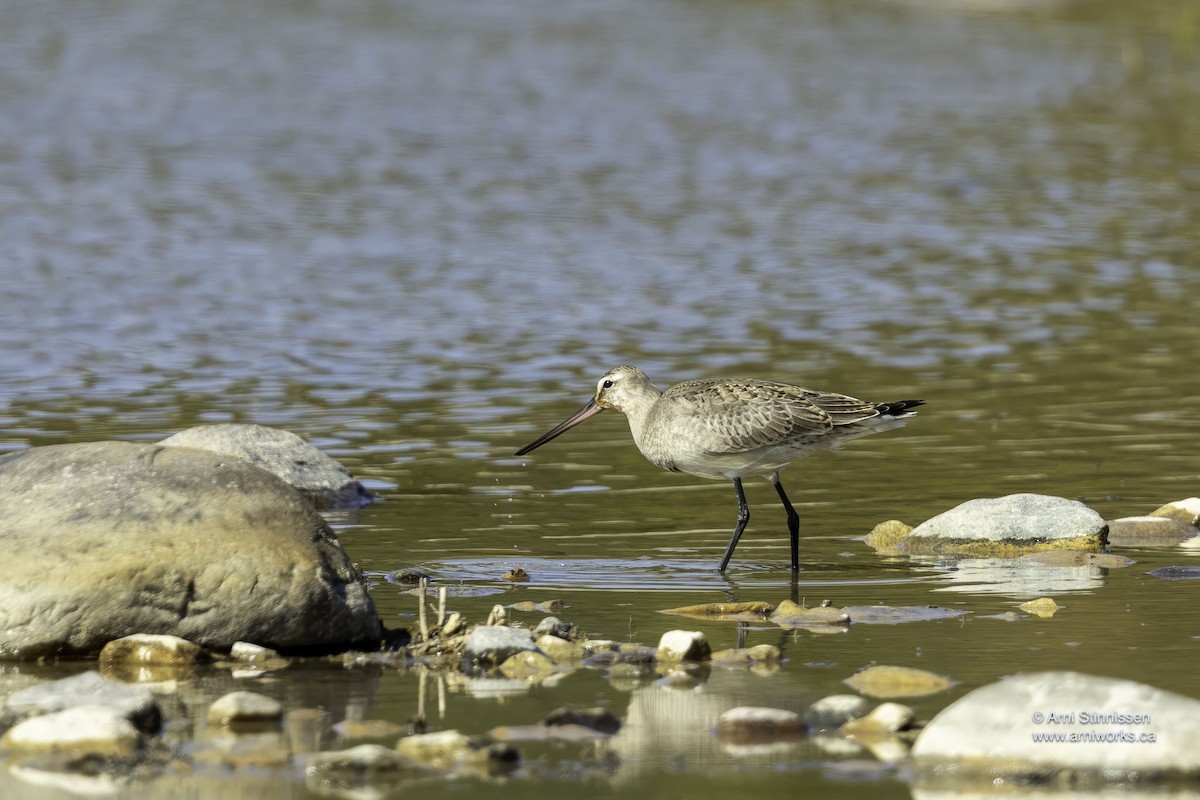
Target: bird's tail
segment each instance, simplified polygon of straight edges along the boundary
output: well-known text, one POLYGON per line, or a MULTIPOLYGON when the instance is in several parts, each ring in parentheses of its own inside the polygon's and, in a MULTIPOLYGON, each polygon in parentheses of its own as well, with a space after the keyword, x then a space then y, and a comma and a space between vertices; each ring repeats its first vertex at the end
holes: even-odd
POLYGON ((918 412, 909 410, 921 405, 926 401, 911 399, 877 404, 875 407, 880 416, 887 417, 901 418, 911 416, 918 412))

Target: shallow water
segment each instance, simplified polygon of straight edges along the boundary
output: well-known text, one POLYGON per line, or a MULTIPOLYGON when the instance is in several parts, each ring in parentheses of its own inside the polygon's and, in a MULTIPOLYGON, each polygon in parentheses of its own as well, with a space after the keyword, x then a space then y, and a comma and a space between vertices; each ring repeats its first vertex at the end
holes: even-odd
MULTIPOLYGON (((879 400, 924 397, 929 403, 910 424, 792 466, 783 476, 803 521, 798 596, 840 604, 944 605, 972 612, 963 618, 817 634, 750 628, 747 643, 782 642, 788 660, 774 676, 718 672, 685 696, 651 682, 632 691, 588 670, 501 700, 480 690, 449 686, 431 724, 476 733, 500 723, 532 723, 560 704, 607 705, 627 720, 627 736, 599 766, 579 754, 577 777, 550 755, 492 793, 521 796, 543 782, 586 797, 630 790, 714 797, 751 788, 763 796, 907 797, 907 785, 868 757, 834 759, 811 747, 756 757, 724 753, 706 729, 720 709, 741 702, 803 708, 867 663, 892 663, 935 670, 960 681, 954 690, 913 704, 926 718, 968 690, 1018 670, 1077 669, 1200 696, 1194 668, 1200 626, 1186 615, 1200 584, 1146 576, 1154 567, 1197 564, 1194 550, 1131 551, 1132 568, 1014 575, 1011 568, 879 558, 858 539, 889 517, 915 524, 966 499, 1027 490, 1082 499, 1110 519, 1200 493, 1195 441, 1200 429, 1194 298, 1200 285, 1200 29, 1190 3, 778 3, 379 2, 109 3, 7 4, 0 32, 0 375, 0 448, 117 438, 149 441, 206 421, 258 422, 297 431, 345 463, 385 500, 336 522, 349 554, 380 581, 373 594, 389 625, 410 624, 414 600, 384 574, 414 567, 465 591, 451 606, 479 621, 495 603, 564 598, 563 616, 595 636, 653 644, 670 627, 701 627, 719 648, 737 643, 737 625, 660 616, 659 609, 720 600, 779 600, 791 593, 782 513, 765 481, 747 485, 753 518, 726 577, 714 573, 736 511, 730 486, 657 471, 639 456, 620 417, 607 413, 522 459, 511 453, 580 406, 608 366, 636 362, 663 386, 688 377, 764 376, 879 400), (1052 619, 994 620, 1034 593, 1051 593, 1064 608, 1052 619), (533 577, 527 585, 504 584, 499 576, 519 564, 533 577)), ((402 721, 417 713, 418 676, 298 670, 266 688, 303 703, 402 721)), ((265 791, 246 775, 233 775, 228 791, 265 791)), ((271 783, 278 796, 304 796, 299 783, 271 783)), ((5 673, 22 680, 44 668, 18 666, 5 673)))

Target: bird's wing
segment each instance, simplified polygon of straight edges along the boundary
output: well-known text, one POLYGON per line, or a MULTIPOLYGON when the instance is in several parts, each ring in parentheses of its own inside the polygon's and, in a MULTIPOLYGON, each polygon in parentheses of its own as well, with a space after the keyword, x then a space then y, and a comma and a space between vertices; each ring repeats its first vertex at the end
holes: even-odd
MULTIPOLYGON (((853 415, 848 397, 817 392, 800 387, 764 381, 700 381, 677 384, 668 391, 672 427, 681 434, 690 436, 712 453, 736 453, 776 444, 792 439, 825 434, 843 418, 853 415)), ((873 409, 863 402, 861 406, 873 409)))

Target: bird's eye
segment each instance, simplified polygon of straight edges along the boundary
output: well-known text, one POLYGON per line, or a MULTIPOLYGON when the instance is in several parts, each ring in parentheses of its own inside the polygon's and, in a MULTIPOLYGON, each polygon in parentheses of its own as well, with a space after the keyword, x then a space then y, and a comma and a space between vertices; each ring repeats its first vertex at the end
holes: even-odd
POLYGON ((611 388, 613 385, 613 381, 605 379, 602 384, 602 388, 605 389, 611 388))

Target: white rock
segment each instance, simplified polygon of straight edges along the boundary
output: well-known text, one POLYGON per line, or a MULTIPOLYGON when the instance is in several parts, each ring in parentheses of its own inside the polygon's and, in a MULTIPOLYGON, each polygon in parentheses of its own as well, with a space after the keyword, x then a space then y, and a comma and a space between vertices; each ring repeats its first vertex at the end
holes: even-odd
POLYGON ((225 695, 214 702, 209 708, 207 716, 210 724, 229 725, 276 722, 282 719, 283 706, 275 699, 254 692, 236 691, 225 695))
POLYGON ((0 746, 12 750, 46 752, 70 751, 77 754, 126 759, 135 757, 140 745, 140 735, 131 722, 119 711, 107 706, 83 705, 61 711, 30 718, 17 724, 0 738, 0 746))
POLYGON ((663 634, 658 645, 656 656, 658 660, 670 662, 683 661, 702 661, 711 659, 711 648, 704 633, 699 631, 672 630, 663 634))
POLYGON ((1046 672, 1020 675, 974 690, 938 713, 920 734, 911 753, 919 774, 930 776, 952 774, 984 778, 1004 774, 1050 777, 1064 768, 1109 779, 1149 778, 1170 773, 1192 776, 1200 774, 1200 701, 1139 683, 1072 672, 1046 672), (1067 741, 1034 740, 1058 734, 1067 741), (1135 738, 1118 741, 1105 738, 1111 734, 1135 738))

